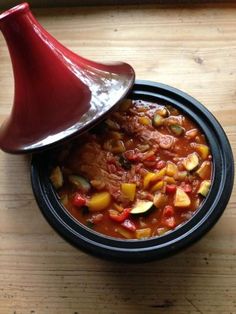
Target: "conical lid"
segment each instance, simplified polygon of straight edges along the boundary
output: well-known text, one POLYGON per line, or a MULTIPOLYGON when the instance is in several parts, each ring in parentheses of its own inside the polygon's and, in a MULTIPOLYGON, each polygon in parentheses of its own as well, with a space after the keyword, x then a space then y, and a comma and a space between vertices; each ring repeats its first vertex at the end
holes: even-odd
POLYGON ((62 45, 46 31, 42 27, 36 20, 32 14, 27 3, 23 3, 5 12, 0 15, 0 28, 6 40, 9 50, 13 68, 15 83, 15 95, 11 113, 0 128, 0 148, 6 152, 15 153, 27 153, 41 150, 78 135, 87 130, 100 121, 104 116, 108 112, 125 97, 133 85, 135 74, 131 66, 125 63, 104 64, 91 61, 77 55, 62 45))

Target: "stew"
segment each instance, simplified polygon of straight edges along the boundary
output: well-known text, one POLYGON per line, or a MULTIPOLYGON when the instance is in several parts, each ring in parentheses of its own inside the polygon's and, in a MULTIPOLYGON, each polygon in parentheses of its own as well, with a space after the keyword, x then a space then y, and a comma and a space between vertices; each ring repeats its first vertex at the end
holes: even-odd
POLYGON ((74 142, 69 144, 54 155, 55 162, 50 174, 50 179, 57 192, 61 202, 64 206, 78 221, 100 233, 113 237, 127 239, 140 239, 163 235, 191 218, 209 191, 211 184, 212 156, 204 135, 197 125, 186 116, 175 108, 167 104, 159 104, 138 100, 127 100, 122 103, 117 111, 112 113, 106 120, 74 142))

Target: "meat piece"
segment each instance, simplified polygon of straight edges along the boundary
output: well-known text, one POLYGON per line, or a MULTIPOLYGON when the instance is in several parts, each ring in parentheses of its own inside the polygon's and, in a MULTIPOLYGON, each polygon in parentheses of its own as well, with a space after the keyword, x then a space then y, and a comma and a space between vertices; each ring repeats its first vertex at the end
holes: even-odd
POLYGON ((127 116, 123 118, 121 122, 121 128, 130 134, 132 134, 140 138, 146 142, 147 142, 151 143, 155 145, 158 144, 161 148, 166 149, 171 149, 173 146, 175 142, 175 138, 172 136, 167 134, 163 134, 158 131, 151 126, 145 126, 140 124, 137 116, 127 116))
POLYGON ((118 200, 122 200, 120 189, 120 184, 123 182, 129 182, 131 183, 136 181, 139 182, 140 180, 139 174, 134 175, 134 174, 127 171, 116 165, 117 160, 115 158, 111 153, 104 150, 103 149, 100 144, 95 141, 91 141, 76 149, 73 154, 67 162, 72 172, 77 173, 83 176, 89 180, 93 182, 99 181, 104 183, 104 188, 112 195, 114 199, 118 200))
POLYGON ((144 129, 138 134, 143 140, 148 141, 154 144, 158 143, 160 147, 164 149, 168 149, 172 148, 175 142, 175 138, 173 136, 169 135, 165 135, 156 130, 153 131, 148 129, 144 129))

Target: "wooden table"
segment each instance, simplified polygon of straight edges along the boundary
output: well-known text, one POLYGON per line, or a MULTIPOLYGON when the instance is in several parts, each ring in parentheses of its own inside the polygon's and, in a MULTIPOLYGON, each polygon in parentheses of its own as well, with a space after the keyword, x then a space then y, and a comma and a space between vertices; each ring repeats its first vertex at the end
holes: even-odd
MULTIPOLYGON (((96 313, 182 313, 236 313, 236 194, 234 190, 230 201, 222 217, 215 227, 199 242, 187 250, 167 259, 144 264, 125 264, 106 261, 87 255, 71 246, 56 234, 42 216, 36 204, 31 190, 29 166, 30 158, 25 156, 13 156, 0 152, 0 314, 41 313, 71 314, 96 313)), ((36 15, 45 28, 64 44, 82 55, 95 60, 126 60, 136 69, 137 78, 157 81, 172 85, 190 94, 198 99, 216 116, 223 126, 236 154, 236 4, 219 4, 192 6, 193 7, 136 6, 34 10, 36 15)), ((10 110, 13 96, 13 82, 11 66, 7 49, 2 36, 0 42, 0 119, 3 120, 10 110)))

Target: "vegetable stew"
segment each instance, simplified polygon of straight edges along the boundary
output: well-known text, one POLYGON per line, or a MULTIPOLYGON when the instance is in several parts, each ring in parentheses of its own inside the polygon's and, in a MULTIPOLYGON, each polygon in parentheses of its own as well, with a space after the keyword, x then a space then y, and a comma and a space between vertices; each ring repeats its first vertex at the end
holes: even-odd
POLYGON ((127 100, 122 103, 117 111, 112 113, 107 119, 72 143, 65 146, 54 155, 54 166, 50 174, 50 179, 63 205, 78 221, 100 233, 113 237, 127 239, 140 239, 160 236, 190 219, 208 193, 211 185, 212 156, 204 135, 197 125, 182 113, 168 104, 159 104, 138 100, 127 100))

